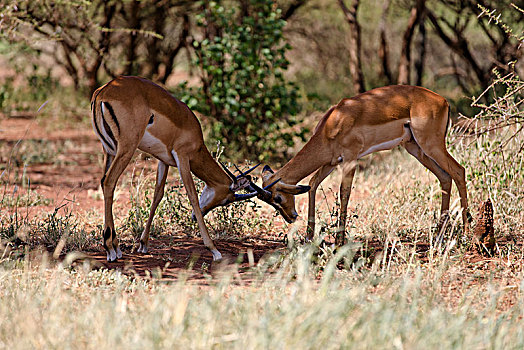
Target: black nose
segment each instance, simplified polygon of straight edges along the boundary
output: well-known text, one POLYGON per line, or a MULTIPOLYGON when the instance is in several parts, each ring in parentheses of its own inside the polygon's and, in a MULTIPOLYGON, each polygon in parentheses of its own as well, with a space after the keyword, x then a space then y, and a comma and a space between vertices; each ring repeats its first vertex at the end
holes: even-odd
POLYGON ((293 220, 296 220, 298 216, 298 215, 295 211, 292 215, 293 220))

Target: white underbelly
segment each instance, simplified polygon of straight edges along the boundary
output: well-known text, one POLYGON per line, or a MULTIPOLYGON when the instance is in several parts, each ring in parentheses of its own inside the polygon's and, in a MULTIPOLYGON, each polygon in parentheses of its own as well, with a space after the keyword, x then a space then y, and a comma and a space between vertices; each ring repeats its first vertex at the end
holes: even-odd
POLYGON ((152 135, 146 130, 144 135, 138 146, 139 149, 145 152, 150 154, 170 166, 178 166, 173 158, 173 156, 169 152, 165 144, 158 139, 152 135))

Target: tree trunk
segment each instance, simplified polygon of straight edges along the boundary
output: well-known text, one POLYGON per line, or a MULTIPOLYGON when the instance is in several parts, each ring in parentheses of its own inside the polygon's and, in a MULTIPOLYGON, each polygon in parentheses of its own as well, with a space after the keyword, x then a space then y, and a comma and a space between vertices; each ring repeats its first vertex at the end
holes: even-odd
POLYGON ((167 80, 173 71, 174 60, 182 48, 187 48, 187 39, 190 34, 190 22, 188 14, 183 14, 183 22, 178 44, 167 56, 164 63, 165 65, 165 69, 164 74, 160 77, 160 81, 164 84, 168 81, 167 80))
POLYGON ((378 54, 379 58, 381 61, 381 75, 385 78, 388 85, 392 84, 393 80, 389 65, 389 50, 387 40, 386 25, 387 15, 389 8, 390 4, 390 0, 384 0, 383 6, 383 10, 380 22, 380 44, 378 54))
MULTIPOLYGON (((110 31, 101 31, 100 38, 98 44, 98 49, 100 54, 96 57, 95 61, 86 69, 87 83, 89 98, 92 94, 95 91, 99 84, 98 79, 98 72, 101 67, 103 60, 108 57, 103 57, 109 52, 111 33, 110 31)), ((111 23, 116 11, 116 5, 112 3, 105 3, 104 12, 104 18, 100 26, 102 28, 111 28, 111 23)))
POLYGON ((416 6, 411 9, 411 13, 409 21, 406 29, 404 33, 402 44, 401 54, 399 62, 398 76, 397 83, 400 84, 410 84, 411 79, 410 75, 411 57, 411 45, 414 32, 417 25, 422 17, 424 10, 425 4, 425 0, 417 0, 416 6))
POLYGON ((307 0, 293 0, 289 5, 287 9, 282 11, 282 19, 286 20, 286 21, 290 19, 296 12, 299 8, 306 4, 307 0))
POLYGON ((470 50, 468 42, 460 31, 454 30, 455 38, 450 37, 444 30, 440 24, 438 19, 432 12, 428 11, 427 14, 428 18, 433 25, 437 34, 445 44, 463 59, 471 67, 483 90, 487 88, 490 80, 489 71, 485 71, 476 60, 470 50))
POLYGON ((416 44, 417 50, 417 56, 414 61, 415 71, 416 75, 415 80, 415 85, 422 86, 422 81, 424 70, 425 59, 426 51, 426 33, 424 20, 421 20, 419 26, 419 39, 416 44))
POLYGON ((129 34, 129 43, 127 49, 127 54, 126 65, 124 70, 126 75, 136 75, 137 73, 135 61, 136 59, 137 32, 141 27, 140 19, 138 15, 140 8, 140 3, 138 0, 134 0, 130 5, 129 17, 127 27, 128 28, 132 29, 129 34))
POLYGON ((343 0, 337 0, 343 12, 350 27, 349 44, 350 44, 349 53, 349 67, 351 75, 353 79, 353 88, 355 93, 361 93, 365 91, 364 77, 361 66, 361 39, 360 26, 357 20, 357 13, 360 0, 352 0, 351 8, 348 8, 345 4, 343 0))

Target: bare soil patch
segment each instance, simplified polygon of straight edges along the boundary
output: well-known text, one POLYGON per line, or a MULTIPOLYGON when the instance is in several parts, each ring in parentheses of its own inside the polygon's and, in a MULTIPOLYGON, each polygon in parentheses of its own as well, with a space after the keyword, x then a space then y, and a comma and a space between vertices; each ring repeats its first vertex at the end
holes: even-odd
POLYGON ((135 247, 124 247, 124 256, 116 262, 107 263, 105 252, 93 253, 87 253, 89 259, 97 266, 122 270, 123 272, 144 277, 154 276, 163 280, 176 280, 181 273, 193 279, 203 281, 206 275, 210 275, 231 263, 235 263, 239 273, 243 274, 268 254, 285 249, 283 242, 277 240, 256 238, 216 240, 215 244, 224 256, 224 261, 216 263, 212 261, 212 255, 203 245, 202 241, 199 237, 165 236, 150 240, 150 251, 146 254, 137 253, 135 247), (248 254, 252 254, 254 260, 250 263, 248 254))

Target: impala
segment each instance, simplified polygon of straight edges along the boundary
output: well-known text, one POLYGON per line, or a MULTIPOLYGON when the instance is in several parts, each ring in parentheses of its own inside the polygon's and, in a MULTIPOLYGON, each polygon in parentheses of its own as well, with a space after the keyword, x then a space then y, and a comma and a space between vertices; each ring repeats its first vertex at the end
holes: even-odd
POLYGON ((107 261, 114 261, 122 256, 115 230, 112 209, 114 192, 117 181, 130 161, 137 148, 154 156, 158 161, 155 190, 148 220, 141 236, 138 252, 145 254, 148 250, 148 243, 151 224, 157 207, 162 198, 169 166, 177 167, 193 209, 193 218, 197 221, 204 244, 211 252, 214 260, 220 260, 222 256, 209 236, 203 217, 213 208, 256 196, 258 192, 246 193, 235 193, 240 190, 250 188, 251 181, 248 175, 256 166, 238 176, 234 176, 225 166, 219 166, 204 144, 201 126, 193 112, 183 103, 172 96, 164 89, 148 80, 139 77, 123 76, 115 79, 95 91, 91 101, 93 116, 92 123, 96 134, 102 143, 105 161, 105 169, 101 182, 104 198, 105 209, 103 236, 103 245, 107 253, 107 261), (200 199, 198 198, 191 172, 206 183, 200 199))
POLYGON ((401 145, 439 179, 442 191, 441 222, 448 216, 452 179, 457 185, 461 201, 464 231, 468 232, 467 194, 465 176, 465 170, 446 150, 445 139, 449 122, 449 105, 443 97, 422 87, 399 85, 374 89, 351 98, 341 100, 337 105, 330 108, 317 125, 311 138, 293 159, 275 173, 267 166, 262 170, 263 185, 277 181, 270 190, 252 186, 259 193, 258 197, 275 207, 288 222, 293 222, 298 216, 295 209, 294 195, 309 191, 308 220, 308 240, 313 237, 315 226, 315 196, 318 186, 339 164, 342 168, 342 180, 340 186, 340 212, 337 230, 336 245, 342 244, 344 239, 347 210, 357 160, 373 152, 388 150, 401 145), (295 184, 314 172, 307 187, 295 184))

